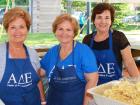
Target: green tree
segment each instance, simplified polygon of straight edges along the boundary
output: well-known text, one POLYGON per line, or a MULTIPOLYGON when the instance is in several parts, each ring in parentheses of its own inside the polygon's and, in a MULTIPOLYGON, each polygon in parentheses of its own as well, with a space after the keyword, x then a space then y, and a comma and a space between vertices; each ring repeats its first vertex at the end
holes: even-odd
MULTIPOLYGON (((123 23, 123 21, 122 21, 125 16, 126 18, 126 16, 134 14, 130 9, 130 4, 126 3, 115 3, 111 5, 115 6, 114 7, 116 12, 115 15, 115 20, 113 26, 113 28, 118 29, 122 29, 123 27, 123 29, 127 27, 128 25, 128 23, 123 23)), ((72 9, 80 11, 86 11, 86 2, 84 1, 75 1, 73 0, 72 7, 72 9)), ((62 0, 62 6, 64 6, 65 11, 67 8, 67 1, 69 0, 62 0)), ((93 9, 97 3, 91 2, 91 9, 93 9)))
MULTIPOLYGON (((85 11, 86 7, 86 2, 84 1, 75 1, 73 0, 72 3, 71 7, 72 5, 72 10, 81 11, 85 11)), ((62 0, 61 2, 61 6, 65 12, 67 9, 67 2, 70 0, 62 0)))
POLYGON ((15 4, 18 5, 28 5, 29 1, 30 0, 15 0, 15 4))
POLYGON ((6 5, 6 0, 0 0, 0 5, 6 5))
POLYGON ((73 1, 72 5, 73 9, 80 11, 85 11, 86 9, 86 2, 84 1, 73 1))
MULTIPOLYGON (((16 5, 28 5, 29 1, 30 0, 15 0, 16 5)), ((7 4, 6 0, 0 0, 0 5, 6 5, 7 4)))
POLYGON ((114 6, 115 10, 115 20, 113 26, 113 28, 117 29, 121 29, 127 27, 127 23, 123 23, 123 21, 122 21, 125 16, 130 15, 130 13, 129 4, 123 3, 116 3, 111 5, 113 5, 114 6))

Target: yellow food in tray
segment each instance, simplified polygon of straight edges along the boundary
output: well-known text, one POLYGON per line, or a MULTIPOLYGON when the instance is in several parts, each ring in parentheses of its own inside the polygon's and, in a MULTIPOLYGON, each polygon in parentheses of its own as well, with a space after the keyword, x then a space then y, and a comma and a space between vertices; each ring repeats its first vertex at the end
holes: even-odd
POLYGON ((124 81, 120 81, 119 83, 114 85, 109 89, 107 89, 105 90, 103 95, 112 99, 114 99, 128 104, 129 105, 140 105, 140 82, 132 83, 134 82, 124 81))

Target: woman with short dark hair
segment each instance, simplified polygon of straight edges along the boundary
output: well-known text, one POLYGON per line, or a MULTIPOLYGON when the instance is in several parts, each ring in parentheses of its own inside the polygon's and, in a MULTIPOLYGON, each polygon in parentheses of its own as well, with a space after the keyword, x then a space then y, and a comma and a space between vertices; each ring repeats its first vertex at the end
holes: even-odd
POLYGON ((113 30, 111 27, 114 21, 115 13, 115 9, 108 3, 100 3, 96 5, 92 12, 92 14, 91 19, 96 28, 96 32, 94 32, 91 34, 85 36, 83 40, 83 43, 87 44, 94 52, 95 53, 98 64, 98 68, 99 78, 98 85, 101 84, 114 80, 117 80, 121 78, 122 76, 122 71, 123 67, 122 66, 122 62, 123 62, 125 67, 128 71, 131 77, 136 77, 140 76, 140 74, 137 68, 131 53, 131 49, 130 44, 124 34, 124 33, 121 32, 116 30, 113 30))

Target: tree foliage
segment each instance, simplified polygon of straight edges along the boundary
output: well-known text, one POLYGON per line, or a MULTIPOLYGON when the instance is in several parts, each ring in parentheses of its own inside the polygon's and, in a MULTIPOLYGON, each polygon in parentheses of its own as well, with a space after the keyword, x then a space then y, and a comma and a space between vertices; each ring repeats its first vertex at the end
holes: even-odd
MULTIPOLYGON (((85 11, 86 7, 86 2, 84 1, 76 1, 72 0, 74 1, 71 0, 72 2, 71 8, 72 6, 71 10, 72 9, 76 11, 85 11)), ((68 1, 71 1, 69 0, 62 0, 61 2, 61 6, 63 6, 65 12, 67 9, 67 5, 68 1)))
MULTIPOLYGON (((28 5, 29 1, 30 0, 15 0, 15 4, 18 5, 28 5)), ((0 5, 6 5, 8 3, 6 1, 8 0, 0 0, 0 5)), ((10 1, 11 1, 12 0, 10 0, 10 1)))
MULTIPOLYGON (((115 13, 115 20, 113 26, 113 28, 117 29, 122 28, 123 28, 127 27, 127 23, 123 23, 122 21, 124 17, 129 15, 132 14, 130 10, 130 6, 129 8, 130 5, 125 3, 116 3, 111 5, 115 6, 114 7, 116 12, 115 13)), ((75 1, 73 0, 72 6, 72 10, 73 9, 77 11, 86 11, 86 2, 84 1, 75 1)), ((66 5, 68 0, 62 0, 62 5, 66 6, 65 7, 65 9, 67 9, 66 5)), ((91 2, 91 9, 93 9, 97 3, 91 2)))
POLYGON ((18 5, 28 5, 29 1, 30 0, 15 0, 15 4, 18 5))
POLYGON ((6 0, 0 0, 0 5, 6 5, 6 0))
POLYGON ((122 23, 124 22, 122 21, 124 17, 128 15, 129 13, 130 15, 130 12, 129 5, 125 3, 114 3, 116 4, 111 4, 114 6, 115 10, 115 20, 113 26, 113 28, 118 29, 124 28, 128 25, 126 23, 122 23))
POLYGON ((84 1, 73 1, 72 6, 75 10, 80 11, 85 11, 86 7, 86 2, 84 1))

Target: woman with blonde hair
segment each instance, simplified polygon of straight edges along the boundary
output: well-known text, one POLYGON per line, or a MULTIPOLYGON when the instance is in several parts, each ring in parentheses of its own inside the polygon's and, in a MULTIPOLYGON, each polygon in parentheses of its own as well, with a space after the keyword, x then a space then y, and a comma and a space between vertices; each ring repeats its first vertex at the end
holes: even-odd
POLYGON ((79 27, 78 23, 75 18, 68 14, 60 14, 54 21, 52 27, 53 25, 53 31, 55 35, 55 36, 60 43, 60 44, 57 45, 51 48, 47 53, 42 59, 41 62, 41 66, 46 72, 46 74, 49 80, 49 88, 47 92, 47 105, 87 105, 88 103, 92 98, 87 92, 87 89, 96 86, 96 85, 98 78, 97 68, 95 56, 88 46, 82 44, 74 39, 78 33, 79 29, 79 27))
POLYGON ((0 44, 1 53, 0 54, 0 61, 1 59, 0 66, 0 98, 5 104, 6 105, 41 105, 41 101, 42 101, 42 105, 46 105, 45 100, 45 98, 43 92, 43 86, 38 73, 40 68, 39 58, 36 52, 32 49, 28 47, 23 43, 26 39, 31 23, 31 19, 28 13, 22 9, 17 7, 11 9, 7 12, 5 14, 3 20, 3 24, 6 31, 8 35, 8 40, 6 43, 0 44))

